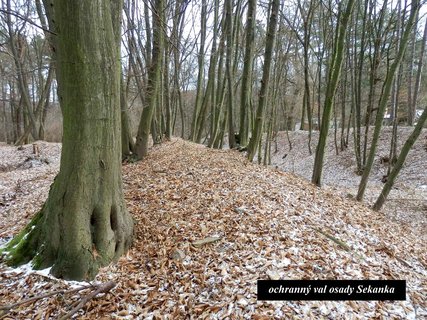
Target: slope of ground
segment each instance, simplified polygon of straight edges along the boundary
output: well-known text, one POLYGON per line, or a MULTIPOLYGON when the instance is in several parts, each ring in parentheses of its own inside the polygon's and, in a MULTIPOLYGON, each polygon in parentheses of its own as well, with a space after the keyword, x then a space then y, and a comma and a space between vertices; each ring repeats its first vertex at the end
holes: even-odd
MULTIPOLYGON (((133 248, 117 264, 102 268, 95 282, 115 281, 117 285, 112 291, 89 302, 79 313, 79 319, 111 318, 134 319, 280 319, 286 318, 303 319, 326 318, 364 319, 369 318, 402 319, 415 319, 427 316, 427 263, 426 234, 412 230, 410 225, 394 222, 356 202, 315 187, 295 175, 249 163, 238 152, 212 150, 200 145, 176 139, 155 147, 144 161, 124 166, 124 186, 128 208, 135 218, 135 238, 133 248), (256 300, 256 279, 407 279, 407 301, 390 302, 386 301, 264 302, 256 300), (219 237, 219 241, 198 247, 192 242, 209 237, 219 237), (330 240, 325 234, 335 237, 339 242, 330 240)), ((15 193, 14 200, 4 200, 0 210, 1 221, 0 238, 9 238, 27 223, 31 216, 29 212, 40 206, 47 195, 47 187, 58 167, 58 161, 28 169, 18 169, 0 174, 3 186, 2 193, 15 193), (13 189, 21 176, 22 193, 13 189), (35 187, 43 193, 33 197, 35 187), (6 179, 16 180, 6 184, 6 179)), ((26 267, 13 270, 0 264, 0 305, 10 304, 41 293, 70 288, 77 284, 50 278, 46 272, 32 272, 26 267)), ((44 318, 55 317, 70 310, 73 304, 79 301, 79 293, 57 295, 14 308, 5 319, 44 318)), ((59 149, 58 145, 43 144, 40 149, 42 157, 50 149, 59 149)), ((1 152, 16 153, 15 147, 1 152)))
MULTIPOLYGON (((427 229, 427 131, 425 128, 412 148, 389 196, 382 211, 387 215, 389 219, 409 223, 419 231, 427 229)), ((354 140, 351 131, 348 148, 337 155, 334 140, 334 133, 331 129, 328 139, 324 164, 322 182, 324 187, 332 192, 342 195, 352 197, 356 195, 361 176, 356 174, 356 159, 354 153, 354 140)), ((287 132, 280 132, 277 139, 277 153, 272 155, 272 164, 282 170, 296 174, 310 180, 313 170, 315 152, 319 133, 314 131, 311 144, 313 153, 309 155, 308 142, 308 132, 302 131, 289 132, 289 138, 293 147, 290 151, 287 132)), ((365 201, 371 205, 377 199, 384 185, 381 181, 383 177, 387 172, 388 163, 382 163, 381 158, 389 156, 391 136, 391 127, 384 127, 381 133, 374 163, 365 195, 365 201)), ((397 145, 398 153, 413 129, 409 127, 398 127, 398 138, 397 145)), ((338 131, 338 147, 340 134, 338 131)), ((369 130, 372 134, 373 128, 369 130)))

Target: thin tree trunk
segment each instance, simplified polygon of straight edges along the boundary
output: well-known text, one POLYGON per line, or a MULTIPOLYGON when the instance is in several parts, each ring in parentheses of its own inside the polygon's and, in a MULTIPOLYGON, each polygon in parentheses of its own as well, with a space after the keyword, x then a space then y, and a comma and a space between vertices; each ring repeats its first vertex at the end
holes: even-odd
POLYGON ((234 100, 233 80, 231 62, 232 57, 233 41, 233 35, 232 12, 233 0, 226 0, 225 4, 226 8, 226 25, 227 35, 226 58, 226 64, 227 86, 227 97, 228 119, 228 140, 230 149, 235 148, 236 144, 235 138, 234 121, 233 117, 234 107, 233 108, 234 100))
POLYGON ((362 200, 365 192, 369 176, 374 160, 378 141, 381 129, 385 111, 392 87, 395 74, 403 58, 411 31, 414 25, 415 19, 418 14, 420 5, 419 0, 412 1, 411 12, 406 27, 405 27, 401 42, 399 46, 399 51, 392 64, 386 77, 383 92, 380 98, 375 124, 375 126, 368 158, 359 186, 357 196, 358 201, 362 200))
MULTIPOLYGON (((12 25, 11 15, 7 13, 6 18, 7 28, 9 36, 10 46, 17 74, 17 78, 18 86, 21 96, 21 100, 29 118, 31 127, 29 128, 35 140, 38 140, 38 135, 36 118, 32 111, 32 105, 30 97, 30 93, 28 87, 26 79, 26 74, 23 69, 23 64, 21 60, 21 54, 18 50, 17 41, 20 41, 16 37, 16 35, 12 25)), ((6 1, 8 11, 11 12, 11 5, 10 0, 6 1)), ((27 138, 25 137, 21 138, 23 139, 19 139, 19 143, 22 143, 27 138)), ((26 42, 25 38, 21 40, 23 46, 25 41, 26 42)))
POLYGON ((249 139, 249 118, 252 96, 252 79, 253 59, 255 43, 256 4, 256 0, 248 0, 247 18, 245 32, 246 32, 245 45, 245 49, 243 69, 241 90, 240 113, 240 117, 239 134, 240 144, 243 148, 247 146, 249 139))
POLYGON ((418 16, 417 16, 415 24, 410 42, 410 48, 408 65, 407 76, 407 103, 408 113, 407 118, 408 116, 407 122, 409 126, 413 125, 415 117, 415 106, 412 93, 413 89, 412 84, 413 86, 413 74, 415 54, 415 47, 417 31, 417 26, 418 16))
MULTIPOLYGON (((361 147, 361 126, 362 112, 361 114, 362 106, 362 81, 364 66, 365 49, 366 41, 365 42, 366 35, 366 31, 367 15, 369 3, 369 0, 365 0, 364 3, 363 10, 362 25, 360 47, 359 55, 359 59, 357 63, 357 68, 355 68, 355 76, 354 78, 356 82, 354 93, 354 107, 355 111, 354 115, 355 123, 354 146, 356 158, 357 172, 360 173, 362 172, 363 166, 361 147)), ((354 62, 354 67, 356 67, 356 54, 357 50, 354 50, 355 54, 354 62)), ((357 28, 355 28, 355 32, 357 32, 357 28)), ((354 47, 356 48, 356 43, 354 47)))
MULTIPOLYGON (((304 85, 303 108, 306 110, 308 126, 308 146, 309 154, 312 154, 311 146, 312 130, 312 113, 311 100, 309 68, 309 46, 311 35, 311 29, 312 21, 314 6, 312 1, 310 1, 310 5, 308 11, 306 15, 304 15, 304 11, 301 5, 300 1, 298 1, 298 6, 300 11, 303 18, 303 22, 304 34, 302 41, 303 48, 304 72, 304 85)), ((304 118, 301 119, 304 121, 304 118)))
MULTIPOLYGON (((426 47, 427 37, 427 20, 426 20, 421 46, 420 55, 419 53, 417 71, 414 90, 413 95, 412 104, 413 104, 412 108, 413 112, 412 111, 413 118, 411 118, 411 123, 409 124, 413 125, 415 119, 418 101, 418 97, 421 80, 421 78, 423 67, 425 51, 426 47)), ((409 120, 409 114, 408 116, 408 122, 409 120)))
MULTIPOLYGON (((165 41, 164 60, 164 68, 163 72, 164 78, 163 83, 164 81, 164 105, 166 110, 165 127, 165 136, 167 140, 170 140, 172 136, 172 114, 170 96, 169 73, 169 48, 168 41, 165 41)), ((166 38, 166 33, 165 36, 166 38)))
POLYGON ((125 85, 123 77, 123 73, 121 73, 120 90, 120 98, 121 120, 121 133, 122 155, 122 160, 134 153, 135 149, 135 144, 132 135, 129 121, 130 123, 128 112, 127 96, 125 88, 125 85))
POLYGON ((404 163, 409 152, 419 136, 422 131, 423 126, 426 122, 427 116, 427 106, 424 110, 413 131, 406 141, 399 155, 393 168, 388 176, 387 181, 382 190, 380 195, 376 201, 373 207, 374 211, 380 211, 390 191, 394 184, 395 180, 399 173, 404 163))
POLYGON ((367 153, 369 133, 372 118, 374 110, 374 105, 376 98, 376 90, 378 79, 378 75, 381 59, 382 53, 381 42, 382 38, 383 28, 386 10, 388 1, 384 1, 380 12, 380 16, 378 20, 378 25, 374 40, 373 57, 371 63, 371 69, 369 81, 369 85, 368 104, 365 117, 364 140, 363 144, 362 165, 363 170, 366 165, 367 157, 367 153))
POLYGON ((262 74, 261 86, 259 94, 258 107, 256 113, 255 125, 252 134, 248 149, 248 159, 252 162, 256 154, 262 138, 266 106, 268 97, 268 89, 270 77, 270 66, 271 66, 273 50, 276 34, 278 16, 279 0, 271 0, 271 7, 270 18, 266 38, 266 44, 264 57, 263 76, 262 74))
MULTIPOLYGON (((218 52, 219 58, 217 69, 217 83, 216 96, 214 100, 216 104, 213 104, 212 118, 212 128, 210 129, 211 135, 208 145, 210 147, 214 147, 218 145, 219 137, 221 133, 222 124, 223 122, 221 118, 224 116, 223 108, 226 89, 226 84, 224 72, 224 62, 225 48, 226 32, 223 32, 221 36, 218 48, 218 52)), ((224 29, 225 19, 222 19, 222 29, 224 29)))
POLYGON ((341 21, 339 23, 337 29, 338 37, 333 54, 333 58, 331 60, 331 64, 329 73, 325 99, 324 108, 319 136, 319 141, 316 150, 312 180, 313 183, 319 186, 321 185, 321 179, 323 167, 323 161, 325 153, 326 144, 329 128, 330 117, 334 102, 335 94, 341 72, 342 63, 344 58, 346 33, 348 25, 354 6, 355 0, 349 0, 341 21))
MULTIPOLYGON (((207 114, 209 109, 212 109, 212 106, 215 105, 215 84, 216 76, 215 72, 217 64, 218 58, 217 41, 217 37, 220 29, 216 26, 219 24, 219 16, 218 12, 219 6, 218 0, 216 0, 214 18, 214 29, 212 42, 210 63, 209 64, 208 76, 208 80, 199 115, 197 121, 196 128, 197 126, 197 133, 196 142, 199 143, 201 142, 203 134, 206 130, 205 125, 207 114)), ((221 23, 220 25, 225 25, 221 23)))
POLYGON ((202 103, 202 98, 204 71, 205 44, 206 38, 207 11, 207 4, 206 0, 202 0, 201 22, 200 35, 200 45, 198 57, 198 75, 196 87, 196 100, 193 115, 191 130, 191 135, 190 139, 193 141, 196 141, 198 130, 197 123, 199 116, 202 103))
POLYGON ((135 148, 135 152, 138 159, 144 158, 148 153, 149 136, 151 131, 151 126, 156 107, 159 89, 162 62, 162 58, 164 35, 163 28, 164 0, 156 0, 153 16, 153 47, 151 64, 148 73, 148 80, 146 92, 146 98, 147 104, 142 113, 138 129, 135 148))

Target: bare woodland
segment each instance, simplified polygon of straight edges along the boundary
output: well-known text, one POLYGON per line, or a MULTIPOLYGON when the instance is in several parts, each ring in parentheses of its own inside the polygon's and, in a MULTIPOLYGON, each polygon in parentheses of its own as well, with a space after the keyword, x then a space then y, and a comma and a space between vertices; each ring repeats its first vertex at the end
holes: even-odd
POLYGON ((282 318, 351 317, 357 312, 364 318, 416 318, 427 316, 426 283, 427 143, 427 80, 425 67, 427 32, 426 5, 422 0, 404 1, 347 0, 343 1, 169 0, 133 1, 2 0, 0 11, 0 207, 0 283, 0 318, 56 317, 65 318, 123 317, 131 319, 160 318, 282 318), (261 302, 256 300, 256 279, 407 279, 407 301, 398 304, 391 302, 261 302), (91 281, 76 288, 66 280, 91 281), (58 297, 70 296, 68 304, 61 303, 58 297))

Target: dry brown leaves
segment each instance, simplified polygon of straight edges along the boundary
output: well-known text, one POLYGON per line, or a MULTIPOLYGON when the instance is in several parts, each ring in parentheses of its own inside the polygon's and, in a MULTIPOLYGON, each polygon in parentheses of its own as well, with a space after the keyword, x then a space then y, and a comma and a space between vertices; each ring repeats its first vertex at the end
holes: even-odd
MULTIPOLYGON (((206 147, 177 139, 153 148, 149 156, 142 162, 124 166, 124 184, 128 210, 133 214, 136 224, 134 245, 127 255, 121 258, 117 264, 104 268, 95 280, 100 282, 115 281, 118 285, 112 292, 91 301, 80 313, 80 319, 108 318, 147 319, 271 319, 294 318, 299 319, 320 318, 419 318, 427 316, 427 257, 425 245, 426 234, 414 233, 407 225, 388 221, 382 214, 372 212, 364 206, 315 187, 293 175, 249 163, 239 152, 211 150, 206 147), (408 289, 407 300, 399 302, 350 301, 346 302, 257 302, 256 297, 256 280, 277 277, 283 279, 406 279, 408 289), (207 238, 216 240, 196 248, 192 243, 207 238), (320 233, 315 230, 320 230, 345 244, 350 250, 320 233)), ((32 273, 17 274, 2 266, 0 294, 0 304, 10 303, 44 290, 52 290, 70 284, 32 273)), ((56 316, 76 301, 77 297, 52 297, 12 314, 13 318, 26 318, 56 316)))

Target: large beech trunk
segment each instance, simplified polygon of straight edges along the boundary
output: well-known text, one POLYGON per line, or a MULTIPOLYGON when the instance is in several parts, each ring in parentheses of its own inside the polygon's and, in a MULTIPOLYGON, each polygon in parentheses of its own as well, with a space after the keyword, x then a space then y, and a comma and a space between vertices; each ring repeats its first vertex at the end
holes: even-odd
POLYGON ((61 158, 60 171, 51 187, 48 198, 42 209, 22 232, 10 242, 6 249, 6 260, 14 265, 33 260, 34 267, 41 268, 52 266, 52 274, 58 277, 80 280, 93 278, 100 267, 118 258, 130 247, 133 231, 133 222, 125 207, 122 188, 121 167, 120 98, 120 70, 119 47, 114 28, 121 25, 114 20, 121 18, 113 9, 122 7, 114 4, 115 0, 68 1, 64 0, 55 0, 53 4, 56 37, 55 41, 58 78, 58 93, 63 114, 63 144, 61 158))

